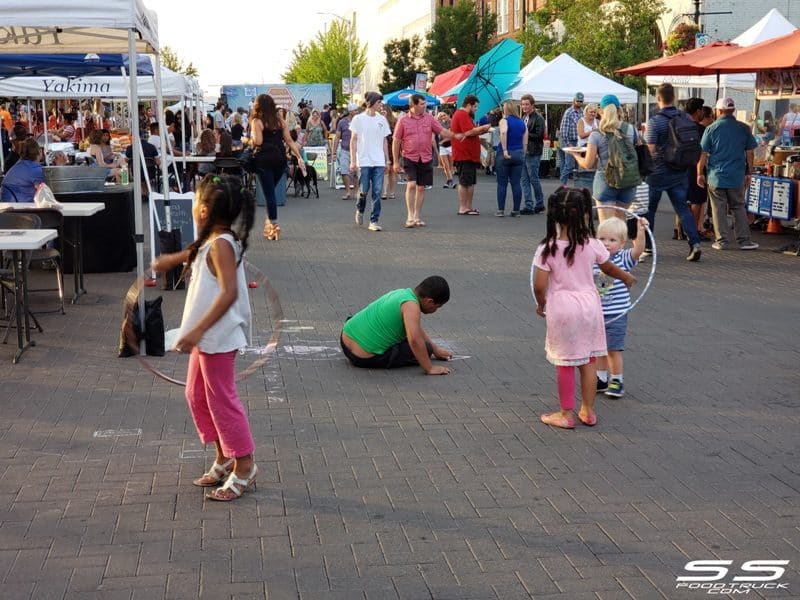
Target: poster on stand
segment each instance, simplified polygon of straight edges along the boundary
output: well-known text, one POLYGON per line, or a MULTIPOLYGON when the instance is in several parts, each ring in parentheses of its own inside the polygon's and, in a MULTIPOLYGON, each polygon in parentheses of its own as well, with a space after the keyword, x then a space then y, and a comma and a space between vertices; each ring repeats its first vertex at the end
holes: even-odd
POLYGON ((773 69, 758 72, 756 78, 756 94, 759 99, 776 99, 800 97, 800 70, 784 70, 773 69))

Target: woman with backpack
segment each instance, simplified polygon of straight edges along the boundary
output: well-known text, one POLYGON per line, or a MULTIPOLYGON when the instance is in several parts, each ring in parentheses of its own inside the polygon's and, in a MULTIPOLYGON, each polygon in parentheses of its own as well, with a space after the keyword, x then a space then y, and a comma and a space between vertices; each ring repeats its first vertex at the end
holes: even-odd
MULTIPOLYGON (((635 197, 636 187, 641 183, 635 147, 639 140, 635 129, 631 124, 621 121, 619 116, 620 102, 616 96, 609 94, 603 97, 599 104, 602 115, 598 129, 591 133, 587 143, 585 156, 575 151, 574 156, 580 168, 586 170, 596 169, 593 185, 592 196, 597 203, 603 205, 613 205, 626 210, 635 197)), ((625 212, 608 209, 598 209, 598 217, 600 221, 615 215, 625 220, 625 212)))

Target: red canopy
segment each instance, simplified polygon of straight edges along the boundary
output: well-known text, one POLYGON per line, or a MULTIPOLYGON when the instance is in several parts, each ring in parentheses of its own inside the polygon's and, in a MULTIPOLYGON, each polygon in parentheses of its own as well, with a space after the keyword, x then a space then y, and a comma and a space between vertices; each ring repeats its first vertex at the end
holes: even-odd
POLYGON ((710 68, 705 65, 729 56, 735 51, 740 50, 741 46, 727 42, 714 42, 705 46, 676 54, 672 56, 660 58, 616 71, 621 74, 637 75, 641 76, 650 75, 700 75, 713 74, 717 72, 716 68, 710 68))
POLYGON ((434 79, 428 93, 432 95, 440 96, 459 83, 467 79, 472 71, 474 66, 473 64, 465 64, 444 73, 437 75, 434 79))
POLYGON ((700 64, 709 73, 749 73, 763 70, 800 69, 800 28, 792 33, 730 52, 727 56, 721 56, 715 61, 704 61, 700 64))

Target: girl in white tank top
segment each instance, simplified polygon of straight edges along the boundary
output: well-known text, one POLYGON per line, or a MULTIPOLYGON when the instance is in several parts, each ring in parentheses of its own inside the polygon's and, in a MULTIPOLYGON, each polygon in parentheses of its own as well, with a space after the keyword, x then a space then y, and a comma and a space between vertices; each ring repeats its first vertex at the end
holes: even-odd
POLYGON ((208 174, 198 186, 192 211, 199 233, 198 238, 182 252, 160 256, 153 264, 153 271, 167 271, 185 263, 184 273, 191 272, 180 331, 173 351, 190 354, 187 376, 186 396, 201 442, 216 444, 216 458, 210 470, 192 483, 201 487, 221 486, 205 496, 211 500, 228 501, 239 498, 255 481, 257 469, 253 459, 254 446, 247 417, 236 390, 235 377, 235 354, 249 342, 251 325, 251 310, 242 260, 254 219, 254 199, 236 177, 208 174))

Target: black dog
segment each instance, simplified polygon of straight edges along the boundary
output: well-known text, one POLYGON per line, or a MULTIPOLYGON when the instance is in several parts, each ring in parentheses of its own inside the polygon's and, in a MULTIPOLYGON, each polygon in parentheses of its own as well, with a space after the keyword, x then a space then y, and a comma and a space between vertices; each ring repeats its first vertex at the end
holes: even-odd
POLYGON ((316 170, 311 164, 306 162, 306 173, 305 177, 297 165, 297 159, 293 157, 291 168, 291 178, 287 187, 294 187, 294 197, 300 196, 310 198, 312 191, 317 199, 319 198, 318 183, 318 176, 316 170))

